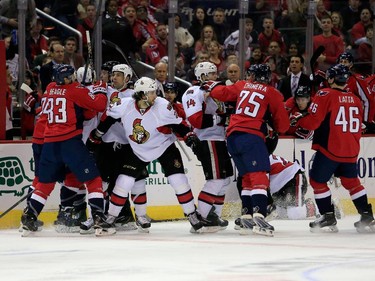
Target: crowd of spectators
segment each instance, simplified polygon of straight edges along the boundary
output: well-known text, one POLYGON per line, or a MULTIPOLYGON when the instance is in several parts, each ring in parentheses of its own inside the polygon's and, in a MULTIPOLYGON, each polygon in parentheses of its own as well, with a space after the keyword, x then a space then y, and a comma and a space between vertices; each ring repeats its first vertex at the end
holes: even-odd
MULTIPOLYGON (((93 34, 97 12, 97 1, 87 0, 29 0, 27 14, 26 69, 32 71, 38 89, 43 91, 51 78, 51 67, 56 63, 68 63, 76 69, 84 65, 87 58, 87 45, 86 30, 93 34), (83 43, 83 54, 77 54, 78 42, 74 34, 47 20, 36 16, 35 7, 71 26, 82 33, 83 43)), ((246 69, 253 63, 268 63, 272 70, 272 85, 282 89, 281 85, 293 72, 297 68, 304 72, 306 29, 309 0, 258 0, 249 2, 249 11, 245 20, 245 65, 239 69, 246 69)), ((233 63, 238 65, 239 39, 239 25, 227 21, 225 9, 218 7, 210 9, 210 15, 205 7, 199 5, 198 1, 191 1, 195 5, 190 15, 179 13, 175 15, 175 34, 176 76, 194 83, 196 78, 193 70, 198 61, 209 61, 217 65, 220 79, 227 80, 227 67, 233 63)), ((102 23, 102 38, 118 45, 125 54, 154 66, 161 62, 168 63, 168 0, 104 0, 105 6, 102 23)), ((318 59, 318 68, 324 70, 333 64, 341 53, 345 51, 351 52, 355 59, 354 67, 364 75, 371 75, 373 24, 373 0, 350 0, 344 1, 318 0, 314 20, 314 50, 320 45, 325 45, 325 51, 318 59)), ((13 86, 17 83, 18 60, 17 47, 17 40, 13 33, 18 29, 16 1, 1 0, 0 12, 1 36, 7 43, 7 64, 13 79, 13 86)), ((124 62, 122 55, 109 46, 103 45, 102 62, 113 60, 124 62)), ((289 97, 291 89, 283 95, 289 97)))

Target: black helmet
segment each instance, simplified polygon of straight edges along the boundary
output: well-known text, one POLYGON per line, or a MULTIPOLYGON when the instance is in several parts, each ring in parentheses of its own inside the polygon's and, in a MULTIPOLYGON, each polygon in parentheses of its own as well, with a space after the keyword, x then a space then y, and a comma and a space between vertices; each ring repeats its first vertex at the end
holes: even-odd
POLYGON ((101 69, 104 70, 108 71, 110 74, 112 71, 113 66, 120 64, 120 62, 118 61, 109 61, 105 62, 102 66, 101 69))
POLYGON ((333 66, 326 71, 326 77, 327 79, 331 79, 334 78, 335 83, 339 84, 337 85, 342 85, 346 83, 351 74, 349 68, 346 66, 341 64, 337 64, 333 66))
POLYGON ((311 96, 311 91, 310 87, 306 86, 299 86, 296 91, 294 97, 296 98, 300 97, 301 98, 307 98, 311 96))
POLYGON ((53 77, 55 82, 59 85, 63 85, 64 83, 64 78, 69 78, 73 79, 72 76, 75 72, 75 70, 71 65, 65 64, 60 64, 53 68, 54 72, 53 77))
POLYGON ((341 54, 340 54, 337 59, 336 62, 337 63, 341 63, 339 62, 343 59, 345 59, 349 61, 349 63, 353 63, 354 62, 354 58, 352 54, 349 52, 345 52, 341 54))
POLYGON ((163 85, 164 91, 165 92, 172 92, 176 93, 177 96, 178 94, 178 87, 177 83, 173 82, 167 82, 167 83, 163 85))
POLYGON ((271 72, 270 67, 266 64, 259 64, 257 65, 253 65, 253 69, 251 66, 249 70, 251 72, 249 73, 254 75, 254 81, 256 81, 264 83, 269 83, 271 79, 271 72))

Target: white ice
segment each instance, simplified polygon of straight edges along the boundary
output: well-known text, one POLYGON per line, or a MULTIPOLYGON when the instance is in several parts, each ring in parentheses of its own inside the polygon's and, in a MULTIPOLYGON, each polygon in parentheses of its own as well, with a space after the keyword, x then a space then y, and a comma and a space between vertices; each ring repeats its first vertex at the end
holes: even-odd
POLYGON ((274 238, 256 235, 242 236, 233 228, 234 222, 230 221, 228 229, 214 234, 189 234, 190 224, 186 221, 153 223, 149 235, 135 231, 119 232, 114 236, 106 237, 85 236, 77 234, 58 234, 51 227, 28 237, 22 237, 18 230, 0 230, 0 280, 101 280, 196 281, 210 280, 219 281, 229 280, 284 281, 305 280, 316 281, 335 280, 366 281, 375 280, 375 234, 358 234, 352 225, 359 217, 351 216, 338 221, 339 233, 310 233, 307 220, 292 221, 278 220, 272 222, 276 229, 274 238))

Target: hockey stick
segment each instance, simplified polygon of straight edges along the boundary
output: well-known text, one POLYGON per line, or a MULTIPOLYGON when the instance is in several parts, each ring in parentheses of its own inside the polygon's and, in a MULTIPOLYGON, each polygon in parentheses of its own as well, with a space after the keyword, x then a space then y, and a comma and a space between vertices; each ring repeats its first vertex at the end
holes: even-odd
POLYGON ((192 160, 185 149, 182 145, 178 138, 177 137, 176 141, 179 146, 187 158, 188 161, 190 162, 192 160))
POLYGON ((91 76, 94 81, 94 74, 93 76, 94 66, 92 48, 91 42, 90 33, 87 29, 86 31, 87 44, 88 52, 88 62, 85 66, 82 82, 81 82, 84 86, 85 84, 87 75, 88 67, 90 67, 92 76, 91 76))
POLYGON ((321 45, 316 49, 310 59, 310 67, 313 80, 313 81, 315 80, 314 67, 314 66, 318 59, 321 54, 325 51, 325 47, 321 45))
MULTIPOLYGON (((82 83, 85 84, 87 72, 89 64, 92 72, 94 70, 93 63, 93 58, 91 42, 90 34, 88 30, 86 30, 86 34, 88 51, 88 63, 86 63, 83 76, 82 83)), ((96 16, 94 24, 92 30, 95 30, 95 28, 99 19, 100 15, 101 8, 102 6, 103 0, 99 0, 98 7, 96 7, 96 16)), ((92 80, 94 78, 93 74, 92 76, 92 80)))
POLYGON ((19 200, 6 210, 0 215, 0 220, 3 217, 12 210, 25 200, 35 191, 33 190, 30 191, 30 192, 25 195, 21 198, 19 200))
POLYGON ((108 40, 104 39, 102 39, 102 43, 107 46, 113 48, 121 54, 121 55, 124 59, 126 63, 129 67, 131 67, 133 73, 136 78, 136 79, 140 79, 139 78, 137 74, 134 70, 125 54, 124 53, 118 45, 108 40))

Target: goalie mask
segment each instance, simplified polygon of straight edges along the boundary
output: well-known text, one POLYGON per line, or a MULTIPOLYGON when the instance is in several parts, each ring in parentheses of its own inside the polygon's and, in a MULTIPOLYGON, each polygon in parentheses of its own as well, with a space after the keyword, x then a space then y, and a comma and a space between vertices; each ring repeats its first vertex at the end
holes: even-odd
POLYGON ((202 62, 197 64, 194 70, 194 73, 198 81, 202 82, 206 80, 207 79, 202 79, 202 75, 204 75, 207 77, 209 73, 212 73, 217 74, 217 68, 213 63, 209 62, 202 62))

